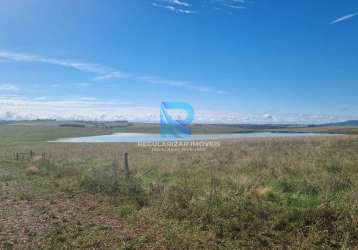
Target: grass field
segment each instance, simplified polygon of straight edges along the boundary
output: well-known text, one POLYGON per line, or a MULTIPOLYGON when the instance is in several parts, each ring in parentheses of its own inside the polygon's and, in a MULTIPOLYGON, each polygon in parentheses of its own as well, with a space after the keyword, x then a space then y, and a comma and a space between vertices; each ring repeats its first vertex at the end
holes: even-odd
MULTIPOLYGON (((142 148, 134 144, 66 144, 45 142, 59 138, 113 133, 124 129, 110 130, 106 129, 47 126, 1 125, 0 133, 0 249, 358 249, 358 135, 325 138, 273 139, 251 139, 221 142, 221 147, 208 149, 204 152, 152 152, 150 148, 142 148), (125 152, 129 153, 130 178, 123 175, 123 156, 125 152), (13 154, 30 152, 34 152, 33 158, 16 159, 13 154)), ((357 134, 357 128, 312 128, 321 132, 333 132, 357 134)))

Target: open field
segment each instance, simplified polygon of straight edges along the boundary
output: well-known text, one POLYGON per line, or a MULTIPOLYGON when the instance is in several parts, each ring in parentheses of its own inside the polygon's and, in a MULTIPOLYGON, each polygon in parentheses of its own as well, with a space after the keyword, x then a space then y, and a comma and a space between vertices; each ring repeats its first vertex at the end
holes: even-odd
MULTIPOLYGON (((151 123, 127 123, 127 125, 122 125, 118 126, 118 122, 100 122, 102 123, 86 121, 44 121, 40 120, 38 121, 28 121, 8 122, 8 124, 13 126, 2 126, 6 128, 11 128, 14 126, 21 126, 22 133, 26 133, 26 127, 35 127, 31 130, 42 128, 46 130, 52 129, 52 135, 48 133, 41 133, 42 136, 46 134, 51 138, 54 139, 62 136, 60 131, 68 131, 68 136, 74 135, 83 136, 81 135, 108 134, 119 132, 144 133, 160 133, 160 125, 151 123), (59 128, 54 131, 53 128, 59 128)), ((341 125, 308 125, 266 124, 256 125, 258 124, 196 124, 190 126, 194 134, 235 133, 262 132, 313 132, 330 133, 353 134, 358 134, 358 126, 341 123, 341 125)))
MULTIPOLYGON (((168 153, 152 152, 150 148, 141 148, 134 144, 66 144, 45 142, 57 138, 127 132, 125 128, 108 129, 98 128, 77 128, 50 126, 43 124, 35 126, 21 125, 0 125, 0 249, 358 249, 358 136, 287 139, 251 139, 223 142, 219 148, 209 148, 204 152, 174 152, 168 153), (125 152, 129 153, 130 177, 125 177, 123 171, 123 156, 125 152), (14 153, 25 153, 33 151, 33 157, 15 160, 14 153)), ((358 134, 356 127, 301 128, 324 132, 358 134)), ((156 131, 157 128, 147 127, 147 131, 156 131)))

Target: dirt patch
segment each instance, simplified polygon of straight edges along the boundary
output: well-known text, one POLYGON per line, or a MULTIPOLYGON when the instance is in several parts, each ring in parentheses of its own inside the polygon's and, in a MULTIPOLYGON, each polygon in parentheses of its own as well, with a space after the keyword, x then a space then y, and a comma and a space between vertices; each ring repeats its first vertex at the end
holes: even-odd
MULTIPOLYGON (((61 243, 63 236, 57 239, 58 235, 63 233, 70 237, 75 242, 76 237, 81 238, 81 231, 91 231, 96 232, 100 230, 109 237, 100 241, 93 238, 88 241, 88 247, 93 247, 93 249, 108 249, 117 248, 127 240, 135 237, 135 231, 130 230, 126 224, 118 218, 105 212, 112 207, 107 202, 99 201, 93 196, 86 195, 78 197, 62 197, 52 201, 45 200, 19 201, 10 199, 1 201, 0 212, 0 249, 37 249, 45 246, 49 246, 49 240, 54 244, 61 243)), ((64 240, 63 245, 67 244, 64 240)))
POLYGON ((26 174, 31 175, 38 174, 39 172, 39 168, 37 166, 33 165, 29 166, 26 170, 26 174))

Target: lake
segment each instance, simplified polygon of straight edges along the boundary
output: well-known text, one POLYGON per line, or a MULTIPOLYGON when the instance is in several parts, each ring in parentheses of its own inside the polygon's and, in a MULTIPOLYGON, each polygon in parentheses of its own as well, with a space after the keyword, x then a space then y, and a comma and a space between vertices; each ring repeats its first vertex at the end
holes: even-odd
MULTIPOLYGON (((131 133, 116 133, 111 135, 105 135, 84 137, 72 138, 65 138, 57 140, 54 142, 77 143, 109 143, 130 142, 134 143, 139 142, 166 141, 170 141, 170 139, 165 139, 160 137, 160 134, 131 133)), ((198 141, 219 140, 235 139, 258 138, 267 138, 296 137, 315 137, 338 136, 337 134, 319 133, 297 133, 263 132, 254 132, 250 133, 241 133, 219 134, 198 134, 192 135, 191 139, 179 139, 182 140, 198 141)))

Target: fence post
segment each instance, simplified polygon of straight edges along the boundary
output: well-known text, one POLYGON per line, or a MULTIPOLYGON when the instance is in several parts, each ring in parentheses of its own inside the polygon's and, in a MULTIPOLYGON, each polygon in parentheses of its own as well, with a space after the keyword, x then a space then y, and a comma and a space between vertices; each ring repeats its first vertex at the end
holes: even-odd
POLYGON ((129 178, 127 177, 129 177, 129 172, 128 157, 128 153, 125 153, 124 156, 124 173, 125 177, 129 178))
POLYGON ((30 150, 30 158, 32 161, 33 157, 33 152, 34 151, 30 150))

